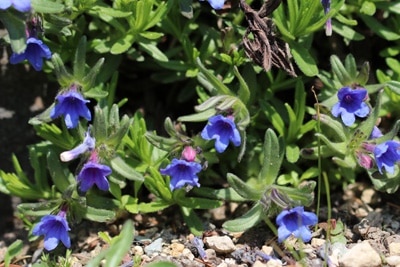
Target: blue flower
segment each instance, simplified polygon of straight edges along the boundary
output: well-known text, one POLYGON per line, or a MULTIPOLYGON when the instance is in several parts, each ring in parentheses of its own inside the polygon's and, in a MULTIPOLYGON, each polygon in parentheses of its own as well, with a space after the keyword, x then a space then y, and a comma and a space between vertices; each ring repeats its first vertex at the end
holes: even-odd
POLYGON ((338 91, 338 96, 339 102, 333 106, 331 111, 333 116, 338 117, 340 114, 344 124, 347 126, 351 126, 355 121, 355 115, 362 118, 366 117, 369 113, 370 109, 367 104, 363 102, 367 95, 367 89, 359 89, 353 90, 348 87, 344 87, 338 91))
POLYGON ((207 257, 206 253, 204 249, 204 244, 201 238, 197 237, 194 237, 193 241, 192 241, 197 250, 199 254, 202 259, 206 259, 207 257))
POLYGON ((389 174, 394 174, 394 166, 396 162, 400 160, 400 143, 393 141, 387 141, 383 143, 376 146, 375 145, 374 154, 376 163, 378 167, 380 173, 382 174, 382 167, 385 167, 386 172, 391 173, 389 174))
POLYGON ((288 238, 292 234, 297 238, 301 238, 305 242, 311 241, 311 232, 308 226, 313 226, 319 221, 315 213, 309 212, 304 211, 304 207, 299 206, 289 210, 284 210, 276 217, 276 222, 279 226, 278 231, 278 241, 281 242, 288 238))
POLYGON ((208 120, 209 122, 203 130, 202 129, 201 135, 203 139, 208 140, 215 139, 215 149, 220 153, 224 152, 229 144, 231 140, 235 146, 239 146, 241 143, 241 137, 239 132, 237 129, 233 119, 224 117, 221 115, 217 115, 212 117, 208 120))
POLYGON ((185 160, 182 160, 174 158, 171 163, 164 169, 160 169, 160 174, 167 175, 171 176, 170 187, 171 191, 182 187, 186 185, 200 187, 200 184, 198 183, 199 177, 198 179, 197 173, 201 171, 202 168, 200 164, 196 162, 189 162, 185 160))
MULTIPOLYGON (((330 11, 331 1, 332 0, 321 0, 321 4, 322 4, 324 9, 324 13, 325 15, 330 11)), ((328 18, 326 22, 326 35, 331 37, 332 33, 331 18, 328 18)))
POLYGON ((30 11, 31 7, 31 1, 29 0, 0 0, 0 9, 4 9, 3 10, 7 9, 12 5, 13 5, 15 9, 21 12, 25 12, 30 11))
MULTIPOLYGON (((225 0, 207 0, 213 9, 218 10, 223 8, 225 0)), ((201 0, 199 1, 203 1, 205 0, 201 0)))
POLYGON ((20 54, 13 53, 10 58, 10 63, 12 64, 16 64, 22 61, 27 60, 28 60, 33 67, 36 71, 40 71, 42 69, 43 63, 43 58, 50 59, 51 57, 51 52, 47 45, 46 45, 40 40, 34 37, 31 37, 27 39, 27 46, 24 52, 20 54))
POLYGON ((58 117, 64 114, 64 120, 67 128, 74 128, 78 125, 79 117, 83 117, 89 121, 91 119, 91 115, 90 111, 85 104, 91 101, 84 99, 82 95, 78 92, 74 90, 71 90, 66 93, 57 96, 58 103, 55 106, 51 111, 50 116, 53 119, 58 117))
POLYGON ((69 228, 68 223, 65 217, 65 212, 61 212, 57 215, 47 215, 41 218, 41 221, 33 228, 32 234, 38 236, 43 235, 45 236, 44 243, 44 248, 49 251, 54 249, 58 246, 60 239, 64 246, 68 248, 71 246, 70 238, 68 235, 69 228))
POLYGON ((68 151, 62 152, 60 156, 61 161, 66 162, 70 161, 76 158, 80 155, 88 151, 92 151, 95 147, 95 138, 91 137, 90 134, 90 130, 89 130, 85 133, 85 137, 83 143, 82 143, 73 149, 68 151))
POLYGON ((100 164, 94 161, 90 161, 85 163, 83 167, 78 176, 77 181, 80 182, 80 191, 84 192, 88 191, 95 183, 99 189, 105 191, 109 190, 109 182, 105 177, 113 172, 109 166, 100 164))

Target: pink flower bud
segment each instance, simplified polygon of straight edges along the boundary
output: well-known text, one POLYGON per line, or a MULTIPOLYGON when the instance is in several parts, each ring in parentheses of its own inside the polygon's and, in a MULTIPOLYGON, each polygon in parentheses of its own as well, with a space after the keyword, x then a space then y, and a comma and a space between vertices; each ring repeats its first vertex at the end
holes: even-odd
POLYGON ((357 156, 359 165, 364 168, 367 169, 369 169, 373 167, 373 162, 372 158, 368 155, 363 153, 358 153, 357 156))
POLYGON ((182 158, 187 161, 189 162, 193 162, 194 161, 196 157, 196 153, 195 149, 194 149, 190 146, 186 146, 183 151, 182 154, 182 158))

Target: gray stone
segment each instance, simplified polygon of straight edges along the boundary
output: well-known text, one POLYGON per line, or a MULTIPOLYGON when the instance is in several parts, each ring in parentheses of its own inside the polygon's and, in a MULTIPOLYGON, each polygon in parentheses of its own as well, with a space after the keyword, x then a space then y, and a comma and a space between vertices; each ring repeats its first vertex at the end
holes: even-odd
POLYGON ((205 239, 205 243, 207 247, 213 249, 218 253, 229 253, 235 250, 236 248, 232 240, 227 236, 213 236, 209 237, 206 237, 205 239))
POLYGON ((161 253, 162 249, 163 238, 159 238, 155 240, 150 244, 144 248, 144 253, 145 251, 146 255, 150 256, 156 253, 161 253))
POLYGON ((364 241, 364 242, 357 244, 353 247, 345 254, 339 260, 340 266, 345 267, 378 267, 382 265, 381 259, 379 255, 371 246, 368 241, 364 241))

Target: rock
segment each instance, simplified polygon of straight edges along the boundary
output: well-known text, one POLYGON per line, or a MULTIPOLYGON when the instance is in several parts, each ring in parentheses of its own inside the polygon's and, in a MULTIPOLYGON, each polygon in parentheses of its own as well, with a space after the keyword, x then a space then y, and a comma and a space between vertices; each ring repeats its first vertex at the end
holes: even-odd
POLYGON ((381 259, 379 255, 371 246, 368 241, 364 241, 364 242, 357 244, 348 251, 343 257, 339 259, 340 266, 347 267, 378 267, 382 265, 381 259))
POLYGON ((318 248, 324 245, 326 241, 325 239, 317 238, 312 238, 311 242, 311 246, 315 248, 318 248))
POLYGON ((385 258, 387 264, 392 267, 400 267, 400 256, 388 256, 390 257, 386 257, 386 260, 385 258))
POLYGON ((182 254, 183 249, 184 251, 185 246, 183 244, 177 243, 172 243, 170 246, 170 255, 174 257, 176 257, 182 254))
POLYGON ((380 197, 376 191, 372 188, 367 188, 362 192, 361 199, 365 204, 371 205, 377 204, 381 201, 380 197))
POLYGON ((235 250, 236 248, 231 239, 227 236, 212 236, 210 237, 206 237, 205 239, 205 243, 207 247, 215 250, 216 252, 221 253, 229 253, 235 250))
POLYGON ((393 242, 388 245, 389 251, 390 256, 400 256, 400 243, 396 242, 393 242))
POLYGON ((252 266, 253 267, 267 267, 267 264, 260 262, 262 261, 256 260, 252 266))
POLYGON ((159 238, 155 240, 150 244, 144 248, 144 253, 145 251, 146 255, 150 256, 156 253, 160 253, 162 250, 162 245, 163 239, 161 238, 159 238))
POLYGON ((279 260, 269 260, 266 265, 266 267, 281 267, 283 266, 281 261, 279 260))
POLYGON ((272 246, 268 246, 264 245, 261 250, 262 250, 262 252, 269 256, 273 256, 274 252, 274 250, 272 246))
POLYGON ((131 251, 132 253, 133 254, 137 256, 142 256, 144 253, 144 251, 142 247, 140 246, 134 246, 131 251))

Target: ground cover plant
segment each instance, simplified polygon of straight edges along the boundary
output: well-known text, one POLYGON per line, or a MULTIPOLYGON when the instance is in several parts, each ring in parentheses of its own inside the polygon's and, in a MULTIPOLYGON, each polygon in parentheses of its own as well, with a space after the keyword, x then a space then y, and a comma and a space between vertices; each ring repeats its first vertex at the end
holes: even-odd
MULTIPOLYGON (((250 209, 224 222, 221 227, 231 232, 242 232, 266 223, 285 247, 288 238, 293 236, 301 242, 309 242, 318 223, 326 223, 327 243, 346 242, 339 238, 328 239, 337 226, 330 216, 330 193, 366 177, 376 189, 387 194, 396 194, 400 180, 400 143, 397 136, 400 125, 398 107, 400 100, 400 31, 400 4, 395 1, 323 0, 209 1, 169 0, 77 0, 0 0, 0 25, 5 31, 0 40, 10 64, 23 64, 32 71, 44 72, 53 84, 54 103, 28 121, 42 141, 28 146, 29 158, 33 171, 25 172, 15 155, 11 155, 15 172, 0 171, 0 192, 21 198, 24 202, 18 205, 18 215, 24 222, 31 241, 44 239, 45 256, 62 254, 74 244, 69 235, 83 221, 106 223, 121 219, 126 221, 119 235, 108 239, 109 248, 89 262, 87 266, 99 266, 101 261, 107 266, 119 266, 134 238, 133 215, 160 212, 172 207, 179 211, 186 228, 195 236, 201 237, 206 229, 199 213, 228 203, 247 203, 250 209), (321 221, 319 215, 322 201, 328 204, 328 220, 321 221)), ((21 250, 21 241, 16 241, 9 249, 4 260, 6 267, 21 250)), ((198 237, 192 242, 204 260, 203 241, 198 237)), ((131 266, 140 266, 140 259, 132 259, 131 266)), ((261 254, 263 262, 277 259, 261 254)), ((295 260, 305 265, 300 253, 295 260)), ((49 266, 36 262, 33 266, 49 266)))

